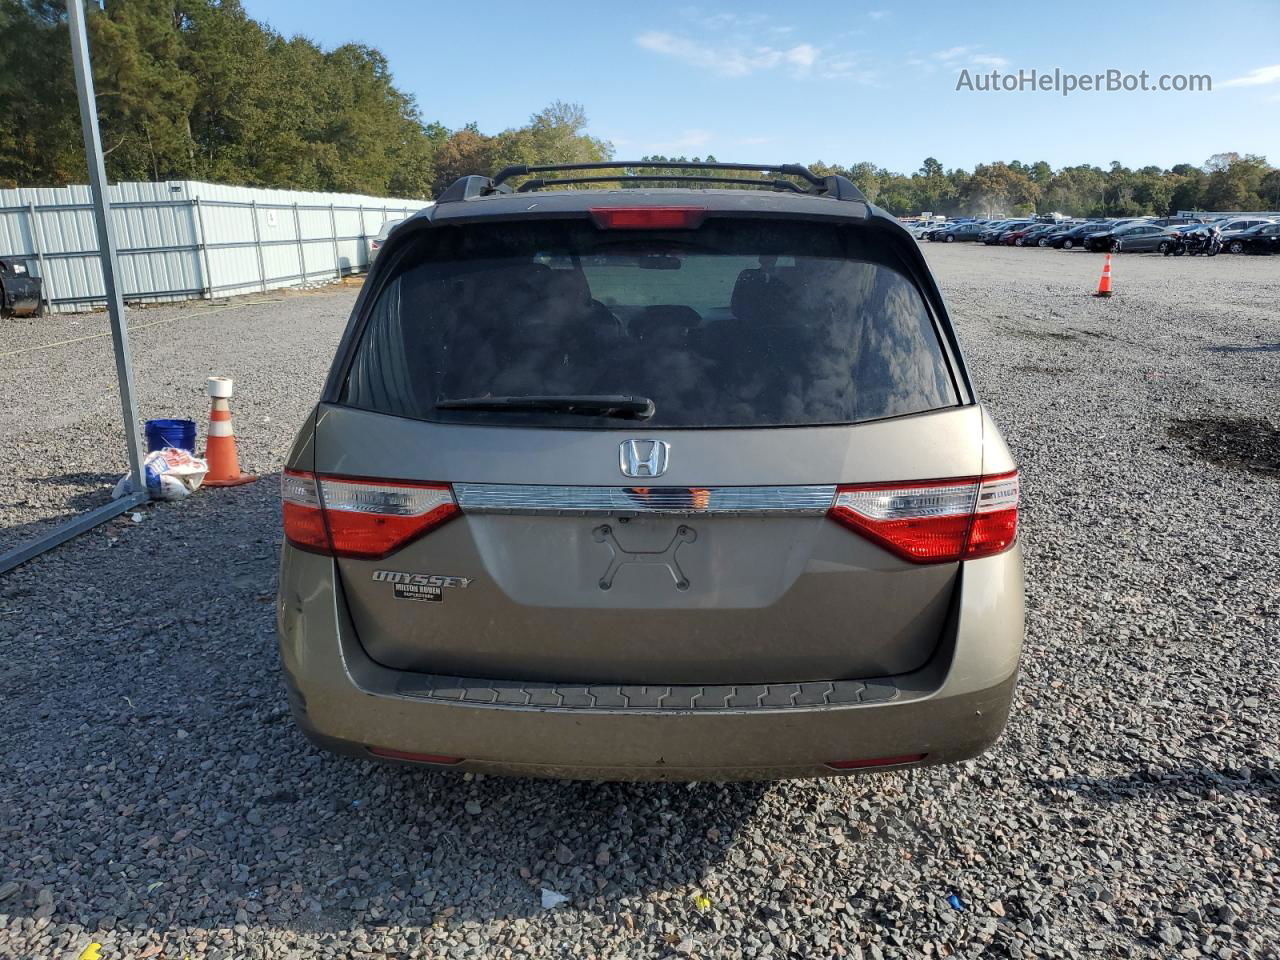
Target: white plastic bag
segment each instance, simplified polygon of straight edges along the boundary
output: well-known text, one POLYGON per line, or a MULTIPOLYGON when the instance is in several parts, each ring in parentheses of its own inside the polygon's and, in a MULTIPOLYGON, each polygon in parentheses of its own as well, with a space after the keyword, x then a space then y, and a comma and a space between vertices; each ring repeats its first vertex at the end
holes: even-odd
MULTIPOLYGON (((182 449, 168 447, 147 454, 144 464, 144 475, 147 491, 151 499, 162 500, 176 500, 184 498, 199 488, 208 469, 207 462, 182 449)), ((111 498, 117 499, 133 491, 129 475, 125 475, 116 485, 111 498)))

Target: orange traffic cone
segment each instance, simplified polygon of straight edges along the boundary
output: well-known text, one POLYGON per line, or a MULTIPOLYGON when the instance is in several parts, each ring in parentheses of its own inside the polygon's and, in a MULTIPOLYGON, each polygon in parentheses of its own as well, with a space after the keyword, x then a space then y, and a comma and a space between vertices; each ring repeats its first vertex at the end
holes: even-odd
POLYGON ((210 377, 207 382, 209 395, 212 399, 206 448, 208 471, 203 482, 207 487, 230 486, 252 482, 258 478, 241 472, 239 465, 229 403, 233 390, 233 380, 225 377, 210 377))
POLYGON ((1098 288, 1096 292, 1095 296, 1100 297, 1109 297, 1112 293, 1111 262, 1111 254, 1107 253, 1104 265, 1098 288))

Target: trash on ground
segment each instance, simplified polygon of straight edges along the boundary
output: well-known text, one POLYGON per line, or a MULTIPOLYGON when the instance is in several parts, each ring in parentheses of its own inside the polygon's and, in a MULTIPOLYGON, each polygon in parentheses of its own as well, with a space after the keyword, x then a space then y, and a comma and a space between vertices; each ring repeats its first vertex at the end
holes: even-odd
POLYGON ((553 909, 562 905, 568 902, 569 897, 547 888, 540 888, 542 909, 553 909))
MULTIPOLYGON (((148 494, 154 500, 177 500, 186 497, 200 487, 208 470, 207 462, 184 450, 172 447, 167 447, 147 454, 144 463, 144 477, 148 494)), ((133 492, 130 475, 125 475, 116 485, 111 495, 114 500, 133 492)), ((135 513, 133 522, 141 522, 141 515, 135 513)))

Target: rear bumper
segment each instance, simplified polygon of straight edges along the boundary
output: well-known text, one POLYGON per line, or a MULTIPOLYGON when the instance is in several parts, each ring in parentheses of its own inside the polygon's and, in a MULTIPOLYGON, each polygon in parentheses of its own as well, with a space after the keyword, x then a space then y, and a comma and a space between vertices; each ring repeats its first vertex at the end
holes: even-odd
POLYGON ((336 585, 333 561, 285 546, 277 611, 282 660, 292 708, 299 725, 314 742, 337 753, 370 758, 369 748, 466 758, 446 769, 559 778, 709 780, 789 778, 840 775, 828 762, 925 755, 911 766, 961 761, 983 753, 1003 732, 1015 684, 1023 634, 1022 558, 1019 549, 966 564, 944 640, 928 664, 910 674, 864 682, 782 684, 769 687, 677 688, 576 688, 431 677, 388 669, 369 659, 356 638, 336 585))

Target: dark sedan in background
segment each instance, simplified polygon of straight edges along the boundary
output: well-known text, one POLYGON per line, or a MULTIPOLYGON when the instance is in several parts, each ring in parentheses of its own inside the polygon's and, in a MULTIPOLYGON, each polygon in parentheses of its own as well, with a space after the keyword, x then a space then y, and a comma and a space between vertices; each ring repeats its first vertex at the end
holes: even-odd
POLYGON ((983 229, 983 225, 975 222, 963 222, 952 224, 940 231, 936 231, 931 239, 947 242, 973 242, 977 240, 983 229))
POLYGON ((1227 243, 1226 249, 1231 253, 1280 254, 1280 223, 1263 223, 1240 233, 1230 239, 1227 243))
POLYGON ((1057 249, 1063 249, 1070 250, 1083 245, 1086 239, 1090 234, 1104 232, 1110 229, 1113 225, 1113 221, 1091 221, 1079 225, 1052 238, 1049 245, 1057 249))

